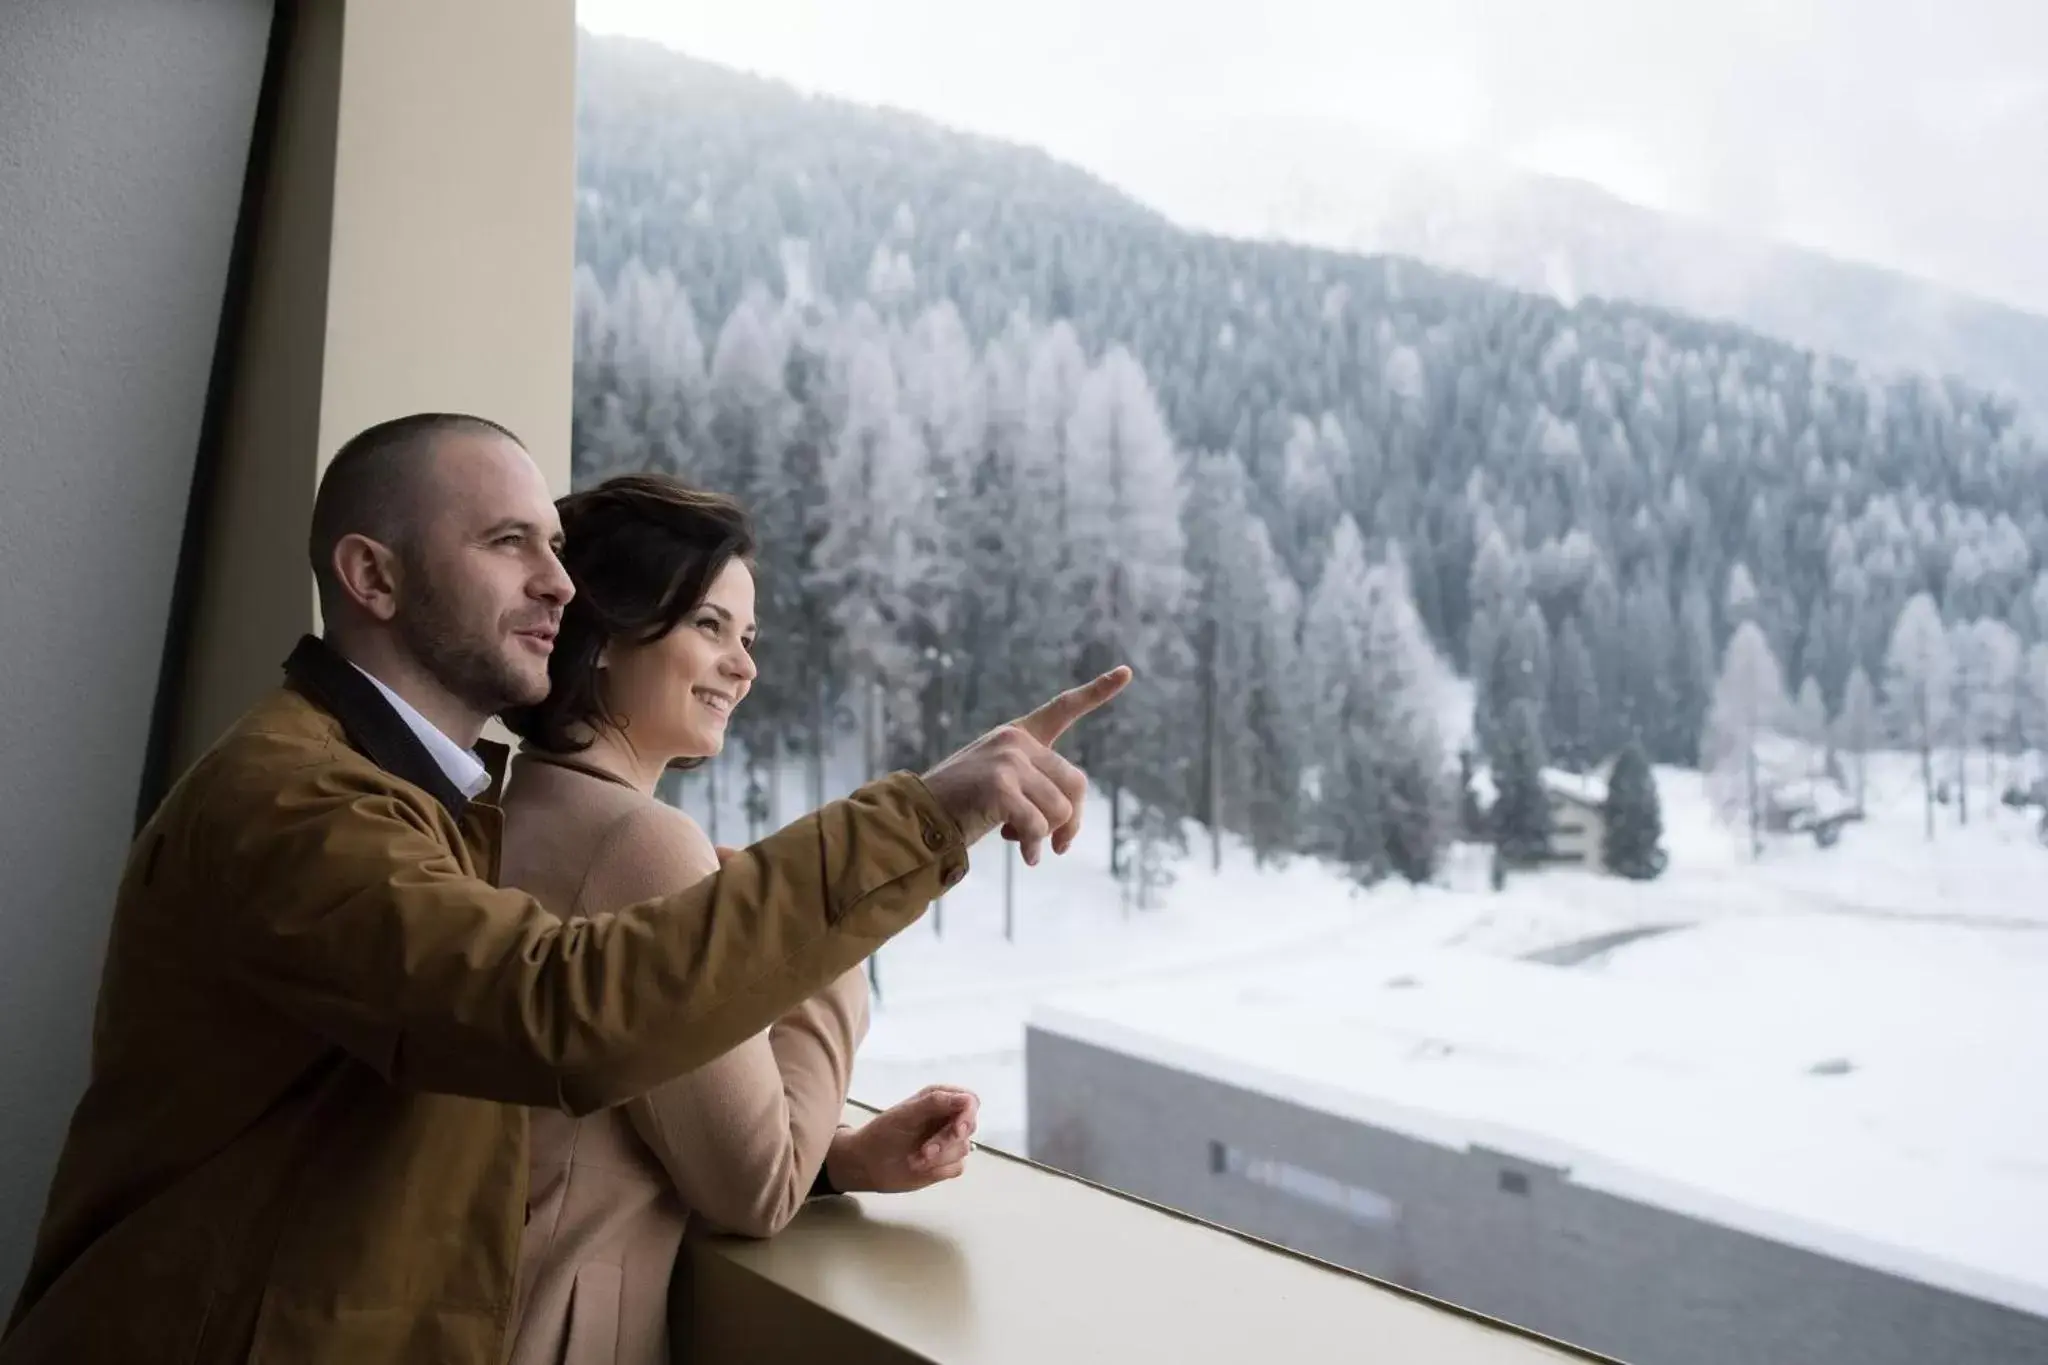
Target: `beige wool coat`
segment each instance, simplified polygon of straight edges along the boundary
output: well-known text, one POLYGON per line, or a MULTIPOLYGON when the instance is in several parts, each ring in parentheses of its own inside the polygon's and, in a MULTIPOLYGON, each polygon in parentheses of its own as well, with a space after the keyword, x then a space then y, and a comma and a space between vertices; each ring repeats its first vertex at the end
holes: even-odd
MULTIPOLYGON (((695 1217, 724 1232, 767 1237, 785 1226, 808 1196, 844 1110, 854 1053, 869 1024, 866 977, 856 968, 723 1056, 628 1103, 581 1117, 538 1108, 530 1115, 529 1217, 519 1252, 520 1310, 509 1365, 668 1365, 667 1291, 687 1222, 695 1217)), ((709 876, 718 865, 705 833, 680 812, 579 761, 522 753, 513 763, 504 798, 506 828, 501 875, 567 921, 599 915, 709 876)))

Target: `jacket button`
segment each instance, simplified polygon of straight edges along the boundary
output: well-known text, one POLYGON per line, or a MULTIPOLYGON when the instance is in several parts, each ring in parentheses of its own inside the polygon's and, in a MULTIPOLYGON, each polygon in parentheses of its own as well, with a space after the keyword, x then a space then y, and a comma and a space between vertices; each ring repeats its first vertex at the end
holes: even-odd
POLYGON ((946 846, 946 836, 936 825, 926 824, 923 829, 923 837, 927 848, 933 851, 938 851, 946 846))
POLYGON ((941 881, 942 885, 949 888, 955 886, 964 878, 966 870, 965 865, 955 864, 944 869, 941 875, 941 881))

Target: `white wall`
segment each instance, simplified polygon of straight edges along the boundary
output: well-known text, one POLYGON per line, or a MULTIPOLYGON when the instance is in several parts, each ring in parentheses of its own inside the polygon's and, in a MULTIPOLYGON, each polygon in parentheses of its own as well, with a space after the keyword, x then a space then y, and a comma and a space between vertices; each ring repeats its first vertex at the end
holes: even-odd
POLYGON ((0 792, 0 1304, 10 1304, 24 1267, 63 1127, 83 1082, 96 979, 113 889, 129 841, 171 590, 272 11, 268 0, 8 0, 0 4, 0 751, 7 771, 0 792))

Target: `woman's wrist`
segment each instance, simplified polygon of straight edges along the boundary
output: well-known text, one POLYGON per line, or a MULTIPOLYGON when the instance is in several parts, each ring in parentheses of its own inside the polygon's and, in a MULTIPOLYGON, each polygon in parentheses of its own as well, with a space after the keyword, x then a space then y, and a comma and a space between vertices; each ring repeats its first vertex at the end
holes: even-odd
POLYGON ((830 1143, 822 1169, 827 1184, 836 1193, 853 1193, 869 1187, 858 1130, 844 1124, 835 1133, 830 1143))

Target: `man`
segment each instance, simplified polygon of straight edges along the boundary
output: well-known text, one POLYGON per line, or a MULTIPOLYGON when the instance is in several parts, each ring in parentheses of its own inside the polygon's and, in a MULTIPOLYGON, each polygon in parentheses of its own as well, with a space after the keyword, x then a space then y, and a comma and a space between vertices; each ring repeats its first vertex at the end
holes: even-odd
POLYGON ((0 1345, 0 1362, 444 1362, 496 1365, 511 1321, 527 1169, 524 1105, 551 1104, 577 1114, 621 1102, 722 1053, 852 967, 965 873, 967 846, 998 825, 1035 861, 1042 841, 1063 852, 1078 828, 1085 782, 1049 748, 1062 729, 1122 689, 1127 669, 1065 694, 916 777, 902 773, 872 784, 726 861, 712 880, 612 916, 569 925, 493 879, 498 812, 484 799, 496 777, 474 751, 487 716, 544 695, 554 626, 573 590, 556 557, 559 527, 541 475, 511 433, 475 417, 425 414, 372 427, 337 453, 316 497, 310 550, 327 632, 292 652, 283 689, 256 705, 181 781, 137 838, 118 895, 95 1024, 91 1081, 71 1123, 26 1283, 0 1345))

